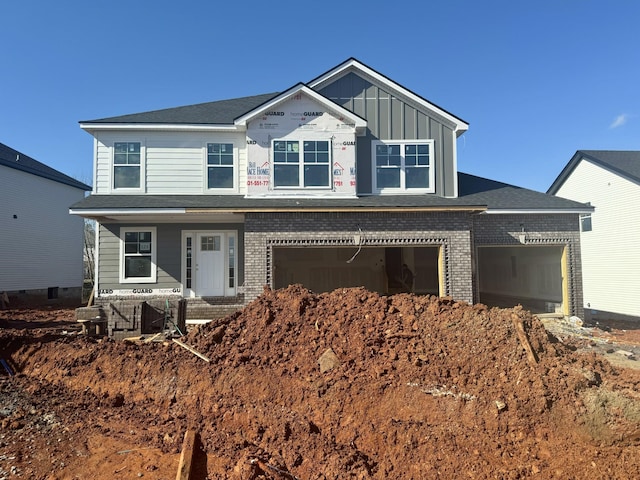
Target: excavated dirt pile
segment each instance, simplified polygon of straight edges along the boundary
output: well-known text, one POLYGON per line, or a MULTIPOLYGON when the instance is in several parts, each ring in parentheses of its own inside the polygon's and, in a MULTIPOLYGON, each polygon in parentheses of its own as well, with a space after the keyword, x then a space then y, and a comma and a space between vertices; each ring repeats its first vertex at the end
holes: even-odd
MULTIPOLYGON (((241 311, 190 332, 182 341, 210 359, 209 363, 172 342, 131 343, 74 336, 46 336, 24 331, 19 335, 0 335, 0 343, 19 372, 12 387, 31 394, 31 411, 44 412, 47 408, 32 397, 53 396, 58 400, 49 407, 65 427, 56 432, 55 452, 59 461, 49 463, 50 478, 133 478, 135 474, 149 478, 176 478, 172 466, 187 428, 198 432, 205 458, 198 465, 195 478, 238 479, 369 479, 488 478, 632 479, 640 477, 640 373, 616 368, 593 354, 580 353, 549 335, 538 319, 522 309, 492 309, 436 297, 408 295, 382 296, 360 288, 344 289, 317 295, 297 285, 280 290, 269 290, 241 311), (139 464, 120 467, 113 458, 92 463, 97 444, 118 439, 131 452, 154 447, 165 456, 139 458, 139 464), (82 476, 82 468, 92 468, 92 475, 82 476), (65 451, 64 442, 73 445, 73 452, 65 451)), ((22 406, 22 417, 5 414, 0 453, 17 450, 19 468, 37 478, 46 478, 47 471, 37 471, 38 455, 15 439, 41 439, 49 427, 36 425, 22 406)))

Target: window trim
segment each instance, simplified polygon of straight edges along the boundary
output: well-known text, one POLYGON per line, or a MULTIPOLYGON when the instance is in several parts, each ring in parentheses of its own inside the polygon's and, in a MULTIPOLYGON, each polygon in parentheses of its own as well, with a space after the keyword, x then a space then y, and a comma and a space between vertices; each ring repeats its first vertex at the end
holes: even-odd
POLYGON ((431 139, 426 140, 408 139, 400 140, 373 140, 371 145, 372 187, 372 191, 377 194, 400 194, 398 193, 411 194, 435 193, 435 141, 431 139), (400 187, 396 188, 379 188, 377 184, 377 175, 376 150, 378 145, 399 145, 403 147, 407 145, 429 145, 429 159, 428 174, 429 188, 406 188, 406 168, 404 152, 404 148, 401 148, 400 183, 400 187))
POLYGON ((233 193, 237 192, 238 186, 238 152, 237 147, 234 141, 220 140, 214 141, 206 141, 204 145, 204 191, 210 193, 233 193), (221 145, 224 144, 230 144, 232 147, 233 164, 229 166, 225 165, 209 165, 208 161, 209 157, 209 145, 213 144, 221 145), (209 187, 209 168, 215 168, 219 167, 232 168, 232 176, 233 182, 232 187, 225 188, 223 187, 209 187))
POLYGON ((130 227, 121 227, 119 239, 120 247, 119 276, 120 283, 157 283, 157 228, 155 227, 138 227, 132 226, 130 227), (148 277, 139 277, 125 278, 125 260, 130 254, 125 254, 125 235, 130 232, 151 232, 151 275, 148 277))
MULTIPOLYGON (((331 137, 316 138, 312 135, 308 137, 302 136, 279 138, 273 138, 270 142, 272 170, 270 180, 275 190, 333 190, 333 143, 331 137), (327 165, 328 173, 328 180, 327 185, 317 186, 305 186, 305 165, 317 165, 320 163, 314 162, 305 163, 304 154, 305 154, 304 145, 305 142, 314 142, 315 145, 318 142, 327 142, 328 146, 328 161, 327 165), (277 164, 287 165, 288 163, 275 162, 275 142, 298 142, 298 162, 294 164, 298 167, 298 185, 287 185, 277 186, 275 178, 275 172, 277 164)), ((312 152, 316 153, 319 151, 315 150, 312 152)))
POLYGON ((140 140, 118 140, 113 142, 111 148, 111 166, 110 173, 111 177, 110 184, 111 191, 120 193, 127 192, 136 193, 143 192, 146 184, 146 180, 144 172, 146 171, 146 148, 144 142, 140 140), (132 143, 138 143, 140 146, 140 161, 138 165, 139 173, 139 187, 116 187, 115 183, 116 179, 115 172, 116 165, 115 161, 116 151, 116 145, 121 143, 131 144, 132 143))

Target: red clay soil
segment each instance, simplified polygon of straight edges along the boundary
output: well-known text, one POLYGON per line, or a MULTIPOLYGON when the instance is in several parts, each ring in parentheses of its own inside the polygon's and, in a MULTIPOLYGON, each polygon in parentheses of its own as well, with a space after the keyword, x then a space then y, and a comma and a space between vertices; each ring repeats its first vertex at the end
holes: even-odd
POLYGON ((241 311, 192 331, 181 340, 209 358, 210 363, 172 342, 119 342, 71 334, 72 318, 57 329, 13 328, 19 314, 0 312, 0 352, 18 374, 4 377, 0 391, 0 477, 48 479, 175 479, 185 431, 196 430, 200 442, 191 479, 401 479, 454 478, 489 479, 640 479, 640 371, 616 368, 594 353, 585 353, 550 336, 538 319, 522 309, 494 309, 434 297, 403 294, 385 297, 356 287, 317 295, 299 286, 265 293, 241 311), (517 324, 523 325, 524 338, 518 337, 517 324))

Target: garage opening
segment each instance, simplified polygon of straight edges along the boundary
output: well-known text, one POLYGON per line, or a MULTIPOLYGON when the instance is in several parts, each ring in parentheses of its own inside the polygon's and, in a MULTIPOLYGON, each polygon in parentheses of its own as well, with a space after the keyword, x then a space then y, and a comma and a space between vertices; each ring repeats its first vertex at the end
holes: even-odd
POLYGON ((326 247, 321 248, 309 247, 300 248, 286 247, 274 247, 273 252, 273 270, 274 288, 283 288, 292 284, 300 284, 317 293, 328 292, 340 288, 363 286, 369 290, 384 294, 411 292, 419 294, 440 294, 440 247, 363 247, 351 262, 347 263, 354 255, 355 251, 353 247, 326 247))
POLYGON ((564 246, 512 246, 508 247, 478 247, 478 267, 479 301, 489 306, 509 308, 519 304, 534 313, 565 313, 568 303, 566 296, 565 275, 565 261, 564 246))

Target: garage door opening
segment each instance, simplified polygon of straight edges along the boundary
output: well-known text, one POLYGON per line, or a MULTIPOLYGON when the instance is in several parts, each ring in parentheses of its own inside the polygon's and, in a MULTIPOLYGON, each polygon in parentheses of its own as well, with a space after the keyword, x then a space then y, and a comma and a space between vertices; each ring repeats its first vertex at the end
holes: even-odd
POLYGON ((478 247, 478 269, 479 301, 489 306, 509 308, 519 304, 533 313, 564 313, 568 305, 565 282, 565 263, 564 246, 512 246, 510 247, 478 247))
POLYGON ((341 288, 362 286, 372 291, 384 294, 407 292, 440 295, 440 288, 439 247, 364 247, 350 263, 346 262, 353 257, 355 251, 353 247, 340 247, 322 248, 308 247, 302 248, 278 247, 273 249, 273 278, 274 288, 283 288, 292 284, 300 284, 317 293, 326 292, 341 288))

